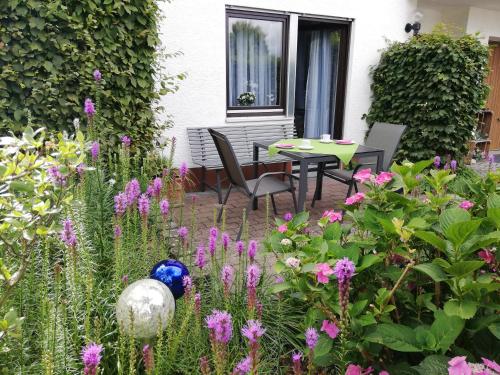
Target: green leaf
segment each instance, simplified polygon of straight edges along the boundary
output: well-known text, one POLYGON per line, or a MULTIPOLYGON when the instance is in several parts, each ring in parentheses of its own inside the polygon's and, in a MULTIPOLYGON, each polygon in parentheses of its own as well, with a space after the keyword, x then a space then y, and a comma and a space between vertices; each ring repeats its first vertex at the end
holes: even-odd
POLYGON ((416 233, 415 231, 415 236, 430 244, 442 252, 446 252, 446 241, 441 238, 434 233, 435 232, 425 231, 417 231, 416 233))
POLYGON ((500 195, 496 193, 492 193, 488 195, 487 202, 487 207, 488 209, 493 208, 500 208, 500 195))
POLYGON ((425 357, 423 361, 417 366, 413 366, 414 369, 417 370, 420 375, 448 375, 448 369, 449 365, 448 364, 449 358, 445 356, 439 355, 431 355, 425 357))
POLYGON ((422 352, 421 347, 419 349, 414 330, 406 326, 398 324, 380 324, 376 326, 375 330, 365 336, 365 340, 372 342, 381 344, 393 350, 403 352, 422 352))
POLYGON ((431 326, 430 330, 436 339, 436 348, 440 349, 443 353, 447 351, 450 346, 454 343, 456 339, 462 331, 464 327, 464 320, 456 316, 448 316, 443 310, 439 310, 434 313, 435 320, 431 326))
POLYGON ((339 222, 334 222, 334 223, 327 226, 324 232, 323 238, 326 240, 332 240, 337 241, 341 238, 342 230, 341 226, 339 222))
POLYGON ((289 289, 292 288, 291 284, 290 284, 287 282, 281 282, 283 283, 274 284, 271 288, 271 292, 277 294, 275 293, 279 293, 289 289))
POLYGON ((356 267, 356 272, 361 272, 367 269, 373 265, 379 263, 383 260, 383 256, 380 254, 374 255, 376 254, 368 254, 364 256, 363 255, 360 265, 356 267))
POLYGON ((463 301, 455 300, 450 300, 445 303, 443 307, 445 313, 450 316, 457 316, 463 319, 469 319, 473 318, 477 310, 478 306, 476 302, 468 300, 461 300, 463 301))
POLYGON ((355 244, 347 245, 349 247, 342 247, 339 245, 330 243, 330 253, 333 257, 337 259, 341 259, 345 257, 349 258, 355 265, 356 263, 357 265, 360 254, 360 250, 355 244))
POLYGON ((447 238, 453 243, 455 247, 457 247, 464 243, 471 235, 475 233, 481 224, 483 220, 470 220, 470 221, 454 223, 450 224, 445 231, 447 238))
POLYGON ((500 228, 500 207, 491 207, 493 208, 489 208, 487 212, 487 217, 495 224, 497 228, 500 228))
POLYGON ((445 233, 450 225, 459 222, 470 221, 471 217, 469 213, 466 210, 458 208, 451 208, 443 211, 439 218, 440 227, 445 233))
POLYGON ((462 262, 455 263, 445 270, 447 273, 452 275, 458 278, 460 278, 464 277, 478 269, 484 265, 484 261, 460 261, 462 262))
POLYGON ((494 323, 493 323, 489 325, 488 324, 488 329, 499 341, 500 339, 500 323, 498 322, 494 323))
POLYGON ((447 276, 443 271, 437 264, 431 263, 423 263, 425 264, 421 264, 414 266, 414 269, 425 274, 433 279, 434 281, 439 282, 443 281, 447 279, 447 276))

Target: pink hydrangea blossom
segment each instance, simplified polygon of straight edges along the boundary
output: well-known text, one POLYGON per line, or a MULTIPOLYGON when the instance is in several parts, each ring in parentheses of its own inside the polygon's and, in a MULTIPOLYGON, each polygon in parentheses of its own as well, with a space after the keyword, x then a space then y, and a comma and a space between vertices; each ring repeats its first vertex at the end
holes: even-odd
POLYGON ((451 366, 449 366, 448 371, 449 375, 472 375, 472 371, 466 361, 466 357, 464 356, 458 356, 453 358, 447 363, 451 366))
POLYGON ((296 269, 297 268, 300 266, 300 259, 294 257, 290 257, 285 260, 285 263, 288 267, 296 269))
POLYGON ((363 201, 364 200, 366 196, 364 193, 360 192, 359 192, 355 194, 347 198, 346 197, 345 204, 348 205, 353 205, 363 201))
POLYGON ((363 369, 361 366, 353 364, 350 364, 347 368, 345 375, 368 375, 372 373, 373 371, 374 370, 370 367, 366 369, 363 369))
POLYGON ((327 284, 329 281, 329 275, 332 275, 334 272, 332 268, 326 263, 321 263, 316 265, 316 273, 317 281, 320 283, 327 284))
POLYGON ((371 173, 371 169, 367 168, 359 171, 355 174, 353 176, 354 179, 359 182, 363 183, 371 181, 371 180, 373 177, 373 175, 371 173))
POLYGON ((465 210, 468 210, 474 206, 474 203, 467 200, 463 201, 459 204, 459 207, 465 210))
POLYGON ((328 210, 323 212, 322 218, 328 218, 328 220, 331 224, 332 223, 336 221, 341 221, 343 217, 341 212, 336 212, 332 209, 333 210, 328 210))
POLYGON ((335 323, 328 320, 323 320, 321 329, 320 330, 326 333, 331 339, 335 339, 340 331, 338 327, 337 327, 335 323))
POLYGON ((500 365, 496 362, 483 357, 481 358, 484 364, 484 365, 500 374, 500 365))
POLYGON ((283 233, 287 231, 288 229, 287 225, 285 224, 281 224, 283 225, 278 226, 278 232, 283 233))
POLYGON ((283 217, 284 220, 287 221, 291 221, 293 217, 292 213, 290 212, 286 212, 283 217))
POLYGON ((394 174, 391 172, 381 172, 380 174, 376 176, 375 180, 375 184, 380 186, 389 182, 393 179, 394 174))

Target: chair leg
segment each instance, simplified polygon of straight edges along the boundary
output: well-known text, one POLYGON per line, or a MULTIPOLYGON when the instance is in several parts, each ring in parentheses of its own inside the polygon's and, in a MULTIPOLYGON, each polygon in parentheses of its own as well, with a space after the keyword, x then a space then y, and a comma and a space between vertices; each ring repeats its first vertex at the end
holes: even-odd
POLYGON ((355 193, 358 193, 358 187, 356 181, 353 182, 354 184, 355 193))
POLYGON ((322 190, 323 176, 323 172, 325 167, 325 163, 318 163, 317 172, 316 182, 316 186, 311 205, 312 208, 314 208, 316 200, 321 200, 322 190))
POLYGON ((216 176, 216 189, 217 191, 219 204, 222 204, 222 192, 220 174, 220 170, 215 170, 216 176))
POLYGON ((349 184, 349 187, 347 193, 346 198, 350 197, 352 192, 353 186, 355 186, 355 184, 353 180, 351 180, 349 184))
POLYGON ((270 195, 273 208, 274 213, 277 217, 278 214, 276 204, 274 197, 274 195, 272 194, 270 195))
POLYGON ((254 199, 252 195, 249 199, 249 203, 247 205, 245 213, 245 216, 239 228, 238 235, 237 233, 236 241, 239 241, 241 237, 243 230, 243 228, 244 224, 248 218, 248 214, 250 210, 252 207, 254 199))
POLYGON ((232 184, 230 184, 228 188, 228 190, 222 202, 220 202, 221 206, 219 209, 219 211, 217 217, 217 223, 220 223, 222 216, 223 209, 225 205, 226 204, 230 193, 232 189, 232 184))
POLYGON ((296 197, 295 193, 295 189, 293 189, 290 191, 292 195, 293 202, 295 213, 298 213, 298 206, 296 197))

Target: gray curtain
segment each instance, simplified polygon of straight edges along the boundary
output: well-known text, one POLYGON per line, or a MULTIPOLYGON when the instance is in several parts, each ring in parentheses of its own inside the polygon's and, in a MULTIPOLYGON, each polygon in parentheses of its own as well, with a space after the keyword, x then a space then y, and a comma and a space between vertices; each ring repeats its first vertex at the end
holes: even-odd
POLYGON ((280 55, 280 51, 271 51, 266 41, 266 34, 255 22, 245 21, 239 21, 232 24, 229 43, 230 43, 229 49, 230 53, 229 60, 229 98, 231 107, 239 105, 237 98, 243 93, 248 92, 252 92, 257 96, 254 105, 261 106, 277 105, 278 95, 279 95, 278 86, 279 67, 281 59, 280 55))
POLYGON ((324 30, 311 31, 311 37, 309 61, 309 67, 307 77, 305 107, 304 132, 304 137, 309 138, 318 138, 322 134, 330 134, 333 127, 333 123, 335 112, 335 104, 337 81, 339 50, 339 32, 324 30))

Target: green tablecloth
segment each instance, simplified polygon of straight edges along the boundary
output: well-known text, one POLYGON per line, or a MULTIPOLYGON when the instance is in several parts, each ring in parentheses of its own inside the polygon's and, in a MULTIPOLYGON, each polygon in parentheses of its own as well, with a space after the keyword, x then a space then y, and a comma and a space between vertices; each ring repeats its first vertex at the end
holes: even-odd
POLYGON ((293 139, 283 139, 269 146, 268 151, 270 157, 275 155, 282 150, 316 154, 333 155, 339 158, 344 164, 348 164, 353 157, 358 147, 358 144, 346 145, 340 145, 333 142, 331 143, 322 143, 316 139, 311 139, 311 144, 314 148, 310 150, 303 150, 298 148, 297 146, 302 145, 302 139, 297 138, 293 139), (297 147, 287 149, 279 149, 274 145, 282 143, 295 145, 297 147))

